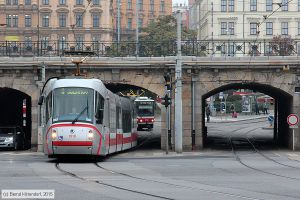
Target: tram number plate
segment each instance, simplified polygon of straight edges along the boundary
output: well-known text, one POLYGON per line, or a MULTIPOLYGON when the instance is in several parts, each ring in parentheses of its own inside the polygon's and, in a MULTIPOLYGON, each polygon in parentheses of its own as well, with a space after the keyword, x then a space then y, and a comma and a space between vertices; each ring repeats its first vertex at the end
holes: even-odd
POLYGON ((76 138, 76 135, 72 134, 71 135, 70 133, 69 138, 76 138))

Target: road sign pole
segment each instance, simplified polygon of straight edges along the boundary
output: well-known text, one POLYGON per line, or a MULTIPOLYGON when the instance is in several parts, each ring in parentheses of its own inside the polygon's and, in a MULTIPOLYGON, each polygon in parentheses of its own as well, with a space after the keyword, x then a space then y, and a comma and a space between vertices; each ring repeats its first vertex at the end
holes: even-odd
POLYGON ((295 133, 294 129, 295 131, 294 127, 293 130, 292 135, 293 133, 292 137, 294 138, 292 138, 293 142, 293 151, 295 151, 295 133))

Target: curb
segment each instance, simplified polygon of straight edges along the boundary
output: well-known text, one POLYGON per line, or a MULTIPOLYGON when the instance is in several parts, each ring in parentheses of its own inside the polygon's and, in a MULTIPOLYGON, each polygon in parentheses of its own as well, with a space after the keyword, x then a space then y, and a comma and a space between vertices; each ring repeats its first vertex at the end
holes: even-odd
POLYGON ((264 117, 250 118, 246 119, 234 120, 227 120, 213 121, 207 122, 210 123, 230 123, 234 122, 247 121, 253 120, 266 118, 266 122, 267 120, 267 116, 262 116, 264 117))

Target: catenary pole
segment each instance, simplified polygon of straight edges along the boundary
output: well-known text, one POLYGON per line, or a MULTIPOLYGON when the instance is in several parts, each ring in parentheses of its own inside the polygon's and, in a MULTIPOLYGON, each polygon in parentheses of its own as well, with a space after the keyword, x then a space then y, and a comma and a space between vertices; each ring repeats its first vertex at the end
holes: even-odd
POLYGON ((135 14, 136 20, 136 55, 138 58, 139 50, 139 46, 138 48, 139 44, 138 46, 139 40, 139 34, 138 36, 139 32, 139 28, 138 17, 138 11, 139 13, 138 6, 138 0, 136 0, 136 14, 135 12, 136 16, 135 14))
POLYGON ((182 70, 182 66, 181 45, 181 18, 182 14, 178 10, 177 12, 177 56, 175 74, 175 79, 176 83, 175 90, 175 151, 178 153, 182 153, 182 129, 183 131, 182 124, 182 82, 181 78, 182 70))

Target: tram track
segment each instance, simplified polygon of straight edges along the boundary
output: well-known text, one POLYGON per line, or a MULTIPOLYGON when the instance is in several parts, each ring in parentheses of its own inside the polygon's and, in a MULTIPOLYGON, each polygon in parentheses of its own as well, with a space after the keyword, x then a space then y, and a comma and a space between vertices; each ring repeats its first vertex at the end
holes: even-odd
MULTIPOLYGON (((100 165, 99 162, 93 162, 96 167, 101 169, 111 174, 124 176, 133 179, 154 183, 175 187, 178 189, 186 189, 190 190, 206 192, 206 193, 215 194, 243 199, 254 200, 264 200, 264 199, 233 193, 228 192, 224 192, 216 190, 204 189, 200 187, 193 187, 184 185, 161 181, 154 180, 140 177, 108 169, 100 165)), ((94 183, 110 187, 116 189, 134 193, 146 196, 160 199, 175 200, 177 199, 173 198, 162 196, 140 191, 122 187, 112 184, 106 183, 102 181, 96 180, 91 180, 87 178, 81 176, 76 173, 68 171, 68 170, 62 168, 59 162, 55 162, 55 168, 62 173, 66 175, 80 180, 86 182, 94 183)), ((153 139, 154 138, 150 138, 143 141, 140 145, 136 146, 136 148, 140 148, 140 147, 153 139)), ((206 184, 201 184, 206 186, 217 187, 206 184)), ((108 159, 112 156, 109 156, 109 157, 105 159, 108 159)), ((225 188, 223 186, 222 189, 224 189, 225 188)))
POLYGON ((107 183, 104 182, 99 180, 90 180, 86 178, 80 176, 72 172, 66 170, 61 167, 59 162, 56 162, 55 165, 56 169, 64 174, 80 180, 87 182, 91 182, 102 185, 107 186, 112 188, 129 192, 139 194, 145 196, 161 199, 171 200, 175 200, 176 199, 172 198, 162 196, 149 193, 143 192, 136 190, 130 189, 107 183))
MULTIPOLYGON (((229 136, 228 140, 231 147, 236 160, 241 164, 246 167, 255 171, 262 172, 260 173, 268 174, 274 176, 275 176, 292 180, 295 180, 300 181, 300 178, 297 178, 283 175, 271 172, 254 167, 249 165, 241 159, 241 158, 238 154, 236 150, 236 148, 232 138, 230 137, 229 136)), ((243 140, 249 143, 247 139, 248 138, 238 138, 239 140, 243 140)), ((237 140, 236 137, 235 140, 237 140)), ((254 151, 256 152, 255 149, 254 151)), ((266 159, 265 156, 264 158, 266 159)), ((251 147, 251 144, 250 145, 251 147)))

